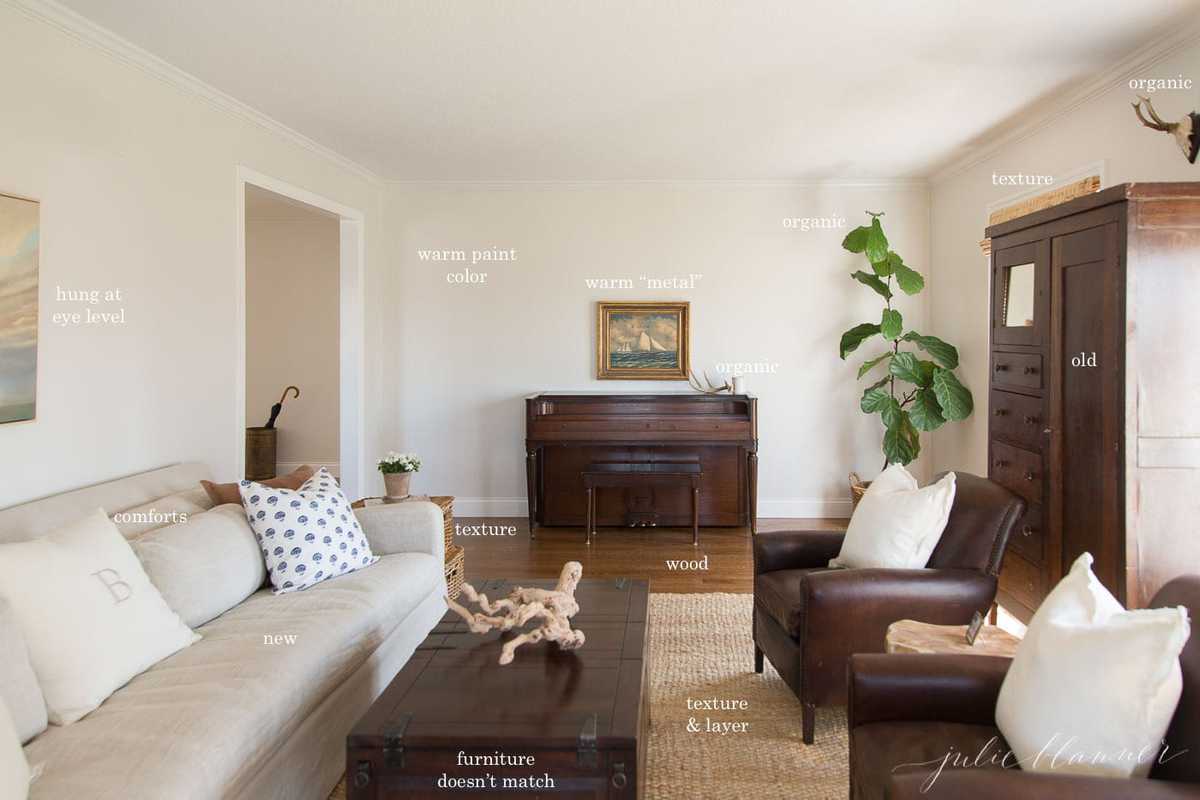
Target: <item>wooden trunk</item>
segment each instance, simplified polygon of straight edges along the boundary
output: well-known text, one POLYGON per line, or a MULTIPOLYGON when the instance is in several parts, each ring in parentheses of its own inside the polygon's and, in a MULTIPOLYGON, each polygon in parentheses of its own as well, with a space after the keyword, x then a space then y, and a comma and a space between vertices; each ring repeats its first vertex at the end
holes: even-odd
MULTIPOLYGON (((581 476, 591 464, 601 462, 699 462, 702 472, 699 520, 702 526, 754 525, 756 514, 757 450, 757 399, 746 395, 654 394, 540 394, 526 398, 526 442, 530 532, 538 523, 550 526, 584 526, 587 513, 586 493, 581 476)), ((692 522, 692 496, 688 487, 648 487, 600 492, 597 501, 597 523, 605 527, 646 523, 663 526, 690 526, 692 522)))
POLYGON ((1192 531, 1200 501, 1200 421, 1193 411, 1200 384, 1200 362, 1185 351, 1200 295, 1200 183, 1124 184, 992 227, 992 317, 988 476, 1026 498, 1029 508, 1010 541, 1001 576, 1000 601, 1025 621, 1082 552, 1091 552, 1097 577, 1128 607, 1142 607, 1162 584, 1180 573, 1200 571, 1200 542, 1192 531), (1008 294, 1009 280, 1032 264, 1033 302, 1008 294), (1013 324, 1010 302, 1032 314, 1032 324, 1013 324))
MULTIPOLYGON (((565 653, 551 642, 528 644, 517 650, 513 664, 498 666, 501 644, 514 634, 471 634, 459 617, 448 613, 353 730, 347 740, 347 787, 349 800, 391 800, 401 798, 572 798, 592 800, 633 800, 642 796, 648 723, 647 581, 583 580, 576 591, 580 611, 571 623, 587 636, 583 648, 565 653), (470 766, 463 763, 466 756, 493 756, 533 758, 532 766, 470 766)), ((505 596, 515 584, 497 580, 475 586, 492 600, 505 596)), ((521 580, 520 585, 553 588, 553 582, 521 580)))

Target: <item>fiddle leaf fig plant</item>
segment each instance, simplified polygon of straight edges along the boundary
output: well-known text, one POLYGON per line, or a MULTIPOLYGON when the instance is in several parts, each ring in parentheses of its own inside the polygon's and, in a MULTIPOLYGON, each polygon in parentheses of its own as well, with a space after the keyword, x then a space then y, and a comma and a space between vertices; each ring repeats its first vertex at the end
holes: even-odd
POLYGON ((869 224, 853 229, 843 240, 843 249, 865 256, 871 269, 852 272, 851 278, 874 291, 885 303, 878 323, 867 322, 854 326, 841 335, 839 356, 844 360, 865 344, 876 344, 880 338, 885 351, 871 356, 858 367, 859 380, 882 368, 886 372, 865 388, 860 403, 861 410, 868 414, 879 414, 885 429, 882 447, 887 463, 907 464, 916 459, 920 452, 919 432, 936 430, 947 422, 965 419, 973 412, 973 397, 953 373, 959 363, 958 349, 938 338, 911 331, 904 332, 903 314, 892 306, 897 290, 906 295, 917 295, 926 285, 922 275, 904 263, 898 254, 891 250, 880 220, 882 213, 865 212, 870 216, 869 224))

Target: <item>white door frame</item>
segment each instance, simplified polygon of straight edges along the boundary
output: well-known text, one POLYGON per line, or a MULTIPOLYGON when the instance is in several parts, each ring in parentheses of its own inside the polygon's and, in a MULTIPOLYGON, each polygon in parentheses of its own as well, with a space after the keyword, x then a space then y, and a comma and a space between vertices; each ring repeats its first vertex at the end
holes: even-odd
POLYGON ((237 347, 235 373, 235 416, 238 439, 236 447, 237 476, 245 475, 246 379, 246 259, 245 191, 247 185, 253 185, 329 212, 339 217, 339 335, 340 339, 339 392, 339 441, 340 479, 344 492, 353 499, 363 494, 365 474, 364 409, 364 271, 365 257, 363 212, 239 165, 235 169, 236 257, 235 319, 237 347))

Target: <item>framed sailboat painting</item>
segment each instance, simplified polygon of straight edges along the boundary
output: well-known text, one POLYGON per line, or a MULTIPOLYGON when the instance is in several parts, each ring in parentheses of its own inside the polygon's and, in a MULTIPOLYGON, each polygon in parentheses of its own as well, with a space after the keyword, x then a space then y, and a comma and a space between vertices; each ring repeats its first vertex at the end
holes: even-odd
POLYGON ((596 375, 597 379, 644 380, 687 380, 690 354, 689 302, 612 302, 602 301, 597 304, 597 354, 596 375))

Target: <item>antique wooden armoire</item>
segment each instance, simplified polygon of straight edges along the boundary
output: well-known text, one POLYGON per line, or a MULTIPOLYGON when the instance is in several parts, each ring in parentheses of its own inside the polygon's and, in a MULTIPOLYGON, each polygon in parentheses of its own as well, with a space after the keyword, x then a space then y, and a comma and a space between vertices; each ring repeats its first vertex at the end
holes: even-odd
POLYGON ((1124 184, 987 228, 992 244, 992 293, 989 404, 989 477, 1025 497, 1029 510, 1012 535, 1001 573, 1000 602, 1025 621, 1079 555, 1090 551, 1096 576, 1128 607, 1141 607, 1171 577, 1200 570, 1200 358, 1195 346, 1200 332, 1200 182, 1124 184))

